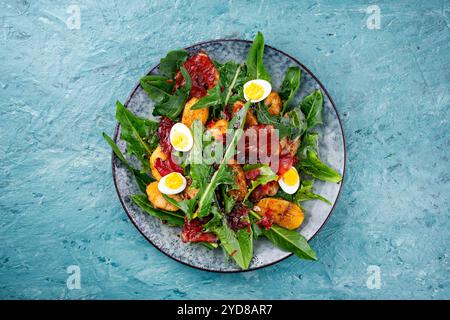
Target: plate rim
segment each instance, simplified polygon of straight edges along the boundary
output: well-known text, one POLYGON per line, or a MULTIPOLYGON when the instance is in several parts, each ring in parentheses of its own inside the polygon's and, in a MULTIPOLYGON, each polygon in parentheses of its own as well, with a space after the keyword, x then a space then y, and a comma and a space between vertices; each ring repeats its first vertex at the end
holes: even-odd
MULTIPOLYGON (((122 195, 119 190, 116 178, 116 172, 115 165, 117 158, 112 150, 111 164, 112 168, 112 173, 115 189, 122 206, 129 219, 142 236, 154 247, 168 257, 178 262, 195 269, 209 272, 220 273, 238 273, 254 271, 260 269, 274 265, 294 255, 293 253, 289 253, 284 257, 266 264, 244 270, 214 270, 188 263, 165 252, 146 236, 136 223, 129 212, 122 195)), ((295 58, 289 54, 266 43, 265 46, 273 50, 286 56, 300 66, 312 77, 327 96, 336 114, 342 134, 344 156, 342 178, 336 199, 329 213, 326 218, 314 234, 310 237, 309 243, 318 234, 331 217, 338 202, 342 191, 345 179, 347 156, 345 133, 343 125, 333 99, 327 90, 317 77, 308 68, 295 58)), ((183 48, 188 49, 201 45, 218 42, 237 42, 250 43, 254 42, 250 40, 231 38, 222 38, 204 41, 202 41, 183 48)), ((140 81, 138 80, 123 105, 127 108, 130 101, 136 91, 140 85, 140 81)), ((116 123, 113 137, 113 141, 117 143, 120 124, 117 120, 116 123)), ((159 67, 159 62, 145 74, 148 75, 159 67)))

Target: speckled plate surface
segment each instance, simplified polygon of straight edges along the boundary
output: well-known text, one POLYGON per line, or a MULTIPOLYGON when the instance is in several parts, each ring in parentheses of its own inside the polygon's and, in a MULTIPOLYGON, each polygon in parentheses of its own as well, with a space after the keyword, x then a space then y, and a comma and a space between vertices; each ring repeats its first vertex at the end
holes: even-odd
MULTIPOLYGON (((113 154, 112 163, 113 178, 119 198, 128 216, 145 238, 161 251, 173 259, 190 266, 205 270, 221 272, 233 272, 242 271, 234 262, 226 258, 222 250, 210 250, 201 246, 185 244, 180 240, 180 229, 167 226, 161 223, 158 219, 147 214, 131 201, 130 195, 140 193, 132 175, 113 154)), ((316 128, 319 133, 319 152, 322 160, 343 175, 345 170, 345 144, 342 126, 337 112, 333 102, 327 91, 312 73, 299 62, 282 51, 266 45, 264 57, 264 63, 272 77, 272 84, 275 89, 279 87, 286 71, 289 66, 299 65, 302 70, 301 86, 297 95, 297 101, 310 93, 315 89, 321 89, 324 94, 324 124, 316 128)), ((328 219, 334 207, 343 184, 327 183, 316 181, 314 185, 316 192, 330 200, 332 207, 320 201, 308 201, 303 204, 305 211, 305 220, 298 231, 309 240, 315 236, 328 219)), ((190 54, 203 50, 207 52, 211 58, 220 62, 233 61, 244 62, 251 42, 242 40, 214 40, 190 46, 186 48, 190 54)), ((249 268, 251 270, 271 265, 284 259, 293 254, 278 249, 265 239, 260 239, 255 242, 253 259, 249 268)), ((153 103, 141 87, 137 84, 124 105, 137 115, 154 119, 152 115, 153 103)), ((126 147, 125 142, 120 139, 120 127, 117 123, 114 140, 125 155, 126 147)), ((158 73, 158 65, 148 72, 153 75, 158 73)))

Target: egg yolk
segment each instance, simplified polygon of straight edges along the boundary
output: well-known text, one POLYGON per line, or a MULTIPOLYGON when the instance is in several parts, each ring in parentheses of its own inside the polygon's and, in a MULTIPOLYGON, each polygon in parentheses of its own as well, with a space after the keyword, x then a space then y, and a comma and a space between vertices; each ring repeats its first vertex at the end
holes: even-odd
POLYGON ((298 173, 296 172, 294 168, 290 168, 283 176, 283 180, 287 186, 293 186, 297 184, 299 179, 298 173))
POLYGON ((166 180, 165 179, 165 184, 168 188, 172 189, 176 189, 182 186, 183 185, 183 181, 182 177, 178 174, 174 173, 170 173, 169 175, 168 173, 166 180))
POLYGON ((176 133, 174 133, 172 137, 172 145, 177 148, 179 149, 183 149, 187 147, 188 143, 188 138, 185 134, 178 132, 176 133))
POLYGON ((245 94, 249 99, 250 100, 257 100, 261 98, 264 94, 264 88, 258 84, 253 82, 254 83, 250 83, 245 89, 245 94))

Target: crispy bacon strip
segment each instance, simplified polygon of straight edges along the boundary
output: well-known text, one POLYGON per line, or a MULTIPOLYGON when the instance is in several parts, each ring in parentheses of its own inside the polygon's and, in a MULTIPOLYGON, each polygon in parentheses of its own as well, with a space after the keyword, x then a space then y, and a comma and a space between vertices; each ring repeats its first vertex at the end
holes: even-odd
MULTIPOLYGON (((213 88, 217 84, 219 77, 219 73, 215 67, 212 61, 206 53, 202 51, 188 59, 183 65, 189 74, 191 78, 192 82, 192 86, 189 98, 195 97, 200 98, 204 97, 207 93, 207 90, 213 88)), ((174 91, 180 87, 184 86, 185 81, 180 71, 178 71, 175 77, 175 82, 174 91)))

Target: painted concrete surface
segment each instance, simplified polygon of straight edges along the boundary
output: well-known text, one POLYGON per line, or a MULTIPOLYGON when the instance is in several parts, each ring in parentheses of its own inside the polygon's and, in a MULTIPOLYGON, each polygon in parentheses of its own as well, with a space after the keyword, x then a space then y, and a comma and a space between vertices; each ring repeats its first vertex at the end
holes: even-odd
POLYGON ((184 299, 264 298, 285 299, 450 298, 449 264, 450 214, 450 1, 379 1, 372 3, 361 1, 166 1, 44 1, 0 1, 0 191, 0 298, 111 299, 123 298, 184 299), (263 32, 267 43, 283 50, 297 58, 315 73, 333 97, 343 122, 347 141, 347 173, 343 191, 332 217, 312 243, 320 258, 317 263, 305 262, 292 257, 278 264, 261 270, 238 274, 217 274, 192 269, 167 258, 144 239, 127 218, 116 196, 111 175, 110 151, 100 131, 113 132, 115 99, 125 100, 138 78, 159 61, 168 50, 215 38, 252 38, 258 29, 263 32), (67 288, 67 267, 77 265, 81 272, 80 290, 67 288), (372 13, 380 10, 379 30, 372 13))

